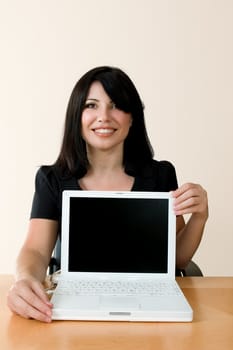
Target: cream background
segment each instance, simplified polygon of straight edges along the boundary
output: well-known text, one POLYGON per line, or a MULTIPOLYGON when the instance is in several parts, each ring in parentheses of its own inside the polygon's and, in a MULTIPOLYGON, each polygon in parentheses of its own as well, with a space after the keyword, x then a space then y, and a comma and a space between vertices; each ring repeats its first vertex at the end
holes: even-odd
POLYGON ((1 221, 0 273, 13 273, 15 260, 26 233, 34 186, 34 176, 39 165, 54 162, 59 150, 66 107, 72 88, 80 76, 92 67, 105 64, 118 66, 127 72, 135 83, 145 104, 146 122, 157 159, 167 159, 175 163, 179 184, 189 181, 201 183, 208 190, 210 215, 202 242, 194 259, 201 267, 205 275, 233 275, 232 249, 233 245, 233 166, 232 162, 233 136, 233 0, 91 0, 87 1, 79 0, 0 0, 0 136, 1 170, 0 175, 1 191, 0 209, 1 221))

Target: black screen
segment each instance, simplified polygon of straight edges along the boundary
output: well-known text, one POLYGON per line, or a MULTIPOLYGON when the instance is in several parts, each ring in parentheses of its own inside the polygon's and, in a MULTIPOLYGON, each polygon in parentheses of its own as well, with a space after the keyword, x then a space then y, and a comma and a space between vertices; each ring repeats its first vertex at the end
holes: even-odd
POLYGON ((97 198, 84 198, 72 197, 70 200, 70 223, 69 246, 69 261, 68 268, 70 272, 78 271, 81 272, 110 272, 145 273, 167 273, 168 245, 168 199, 97 198))

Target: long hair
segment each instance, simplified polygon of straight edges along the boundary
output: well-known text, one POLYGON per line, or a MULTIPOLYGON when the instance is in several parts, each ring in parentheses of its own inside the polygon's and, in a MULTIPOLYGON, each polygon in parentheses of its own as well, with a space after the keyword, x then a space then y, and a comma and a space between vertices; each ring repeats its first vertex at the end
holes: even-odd
POLYGON ((135 175, 140 169, 144 165, 153 158, 153 149, 149 140, 145 125, 143 104, 133 82, 120 68, 105 66, 100 66, 90 70, 81 77, 73 88, 67 107, 63 138, 60 153, 54 165, 60 168, 63 174, 74 176, 81 178, 86 173, 89 166, 85 142, 82 137, 81 130, 81 119, 86 100, 91 84, 95 81, 99 81, 107 94, 116 105, 120 109, 127 113, 131 113, 132 117, 132 125, 124 142, 124 149, 123 160, 125 171, 131 175, 135 175))

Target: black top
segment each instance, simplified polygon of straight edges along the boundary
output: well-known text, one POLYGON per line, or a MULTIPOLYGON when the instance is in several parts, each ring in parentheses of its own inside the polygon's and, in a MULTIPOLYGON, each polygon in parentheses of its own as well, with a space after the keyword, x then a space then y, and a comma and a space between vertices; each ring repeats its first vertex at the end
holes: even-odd
MULTIPOLYGON (((77 178, 73 177, 64 177, 55 166, 41 166, 37 172, 35 182, 35 189, 30 218, 41 218, 55 220, 59 221, 59 229, 61 222, 62 194, 63 190, 81 190, 77 178)), ((176 173, 174 166, 169 161, 160 161, 152 160, 152 162, 142 169, 139 173, 135 175, 135 180, 131 191, 149 191, 166 192, 174 190, 178 187, 176 173)))

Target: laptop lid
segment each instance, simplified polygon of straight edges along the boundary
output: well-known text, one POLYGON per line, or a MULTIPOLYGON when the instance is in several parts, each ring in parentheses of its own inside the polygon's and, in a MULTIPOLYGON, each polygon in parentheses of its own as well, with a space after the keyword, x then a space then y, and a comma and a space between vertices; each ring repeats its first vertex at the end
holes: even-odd
POLYGON ((176 222, 172 206, 172 198, 169 192, 147 192, 125 191, 89 191, 79 190, 71 191, 63 191, 62 214, 61 270, 63 275, 100 276, 104 277, 108 276, 125 278, 132 277, 169 277, 175 280, 175 253, 176 231, 176 222))

